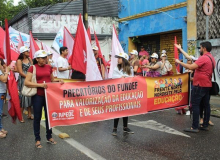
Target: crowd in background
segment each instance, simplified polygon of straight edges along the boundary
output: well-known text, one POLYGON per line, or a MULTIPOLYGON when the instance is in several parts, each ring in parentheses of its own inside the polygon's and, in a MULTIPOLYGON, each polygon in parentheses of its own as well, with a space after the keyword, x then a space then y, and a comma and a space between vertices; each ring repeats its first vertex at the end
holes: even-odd
MULTIPOLYGON (((60 47, 60 56, 55 63, 52 59, 53 53, 40 50, 35 53, 33 61, 30 57, 29 48, 24 46, 20 48, 20 55, 17 60, 15 67, 11 68, 6 66, 3 60, 1 60, 0 69, 0 114, 2 114, 3 103, 6 95, 6 89, 7 75, 10 69, 19 74, 18 79, 18 87, 20 99, 21 112, 22 116, 25 108, 27 111, 27 119, 34 120, 33 125, 36 144, 35 142, 36 148, 42 148, 40 133, 40 124, 43 107, 45 111, 46 135, 47 142, 51 144, 57 144, 52 137, 52 129, 49 129, 48 125, 46 104, 44 90, 47 86, 47 82, 59 82, 63 84, 63 79, 80 79, 85 80, 86 75, 78 71, 72 69, 67 59, 68 51, 68 47, 60 47), (37 88, 37 94, 32 97, 25 96, 21 94, 24 85, 33 88, 37 88), (32 77, 35 73, 37 83, 32 83, 32 77), (33 106, 33 116, 32 114, 31 106, 33 106)), ((193 112, 193 123, 192 127, 185 130, 191 132, 198 132, 199 126, 198 120, 200 115, 201 121, 200 120, 201 127, 205 130, 207 130, 208 125, 214 125, 210 120, 210 107, 209 103, 210 95, 209 96, 210 83, 212 75, 211 63, 208 57, 209 55, 214 62, 214 59, 210 53, 211 49, 211 45, 209 42, 201 43, 201 57, 197 59, 183 51, 180 45, 174 44, 183 54, 187 60, 187 65, 179 60, 176 60, 176 64, 179 64, 185 68, 185 72, 189 72, 191 76, 192 88, 192 97, 191 104, 193 112), (200 81, 206 79, 206 84, 200 81), (196 93, 199 89, 201 94, 196 93), (203 67, 209 67, 208 69, 203 67)), ((144 46, 141 46, 141 51, 132 50, 129 54, 123 53, 118 53, 117 57, 112 57, 118 59, 117 67, 114 68, 112 78, 123 78, 136 76, 153 77, 157 77, 173 75, 176 67, 172 66, 168 59, 166 50, 164 50, 160 53, 152 53, 151 55, 145 50, 144 46)), ((110 69, 112 56, 110 52, 109 59, 105 67, 103 60, 98 55, 98 47, 94 45, 93 50, 98 68, 103 79, 107 79, 106 72, 108 73, 110 69)), ((132 130, 128 128, 128 117, 123 117, 123 131, 129 133, 134 133, 132 130)), ((3 129, 0 116, 0 138, 5 138, 8 132, 3 129)), ((114 121, 113 136, 117 135, 117 128, 119 119, 115 119, 114 121)), ((185 108, 178 108, 177 110, 179 114, 185 114, 185 108)), ((22 118, 21 123, 25 122, 24 118, 22 118)))

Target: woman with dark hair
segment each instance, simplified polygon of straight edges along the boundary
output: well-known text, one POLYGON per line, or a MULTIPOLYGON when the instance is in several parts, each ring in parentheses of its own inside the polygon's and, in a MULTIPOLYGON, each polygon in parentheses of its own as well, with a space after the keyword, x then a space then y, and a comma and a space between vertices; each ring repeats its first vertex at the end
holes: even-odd
MULTIPOLYGON (((22 89, 24 85, 24 81, 26 77, 27 72, 31 65, 32 65, 32 61, 30 57, 29 48, 25 46, 22 46, 20 49, 20 54, 16 62, 17 72, 19 73, 18 82, 18 87, 20 94, 20 98, 21 114, 23 115, 24 108, 27 108, 28 113, 28 117, 27 118, 32 120, 34 119, 31 113, 31 107, 32 103, 31 101, 31 97, 27 97, 21 94, 22 90, 22 89)), ((23 117, 22 115, 22 120, 19 122, 23 123, 25 122, 23 117)))
MULTIPOLYGON (((120 54, 115 57, 118 58, 118 63, 117 67, 114 68, 116 69, 114 69, 112 77, 113 79, 120 78, 132 77, 133 74, 131 70, 131 67, 128 61, 129 58, 127 54, 125 53, 118 53, 120 54)), ((128 123, 128 117, 123 117, 123 128, 124 132, 132 134, 135 133, 127 127, 128 123)), ((119 118, 115 118, 117 119, 114 119, 114 126, 112 134, 114 136, 118 135, 117 134, 117 128, 119 120, 119 118)))
POLYGON ((37 94, 32 97, 33 106, 34 112, 34 122, 33 126, 34 130, 35 140, 36 141, 35 146, 38 148, 42 148, 42 146, 40 142, 41 141, 40 132, 40 124, 42 113, 42 108, 44 107, 46 122, 45 120, 46 126, 46 134, 47 142, 51 144, 55 144, 57 143, 52 137, 52 129, 49 129, 48 121, 47 112, 46 102, 44 89, 48 88, 47 87, 47 83, 54 82, 61 82, 61 84, 63 84, 63 80, 55 80, 52 72, 52 68, 50 65, 46 64, 47 62, 47 55, 46 51, 42 50, 40 50, 35 53, 34 65, 29 68, 25 81, 25 85, 30 88, 37 88, 37 94), (34 66, 36 70, 36 77, 37 83, 34 83, 30 80, 32 80, 34 66))

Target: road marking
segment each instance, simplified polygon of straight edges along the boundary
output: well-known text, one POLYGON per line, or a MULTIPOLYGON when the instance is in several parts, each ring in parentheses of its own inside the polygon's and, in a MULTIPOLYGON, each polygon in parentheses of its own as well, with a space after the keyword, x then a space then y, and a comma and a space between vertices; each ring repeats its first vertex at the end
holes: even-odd
POLYGON ((157 122, 153 120, 143 121, 138 121, 134 119, 130 119, 134 122, 129 123, 129 125, 137 126, 139 127, 146 128, 162 132, 165 132, 171 134, 178 135, 186 137, 191 138, 191 137, 185 134, 174 129, 162 124, 157 122))
MULTIPOLYGON (((106 160, 106 159, 102 157, 88 148, 83 145, 72 138, 66 138, 68 139, 64 139, 64 141, 71 145, 73 147, 89 157, 90 158, 94 160, 106 160)), ((60 133, 63 133, 58 130, 59 129, 53 128, 53 135, 54 133, 57 137, 60 133)), ((45 129, 46 128, 45 126, 45 122, 41 122, 41 127, 42 125, 45 129)))

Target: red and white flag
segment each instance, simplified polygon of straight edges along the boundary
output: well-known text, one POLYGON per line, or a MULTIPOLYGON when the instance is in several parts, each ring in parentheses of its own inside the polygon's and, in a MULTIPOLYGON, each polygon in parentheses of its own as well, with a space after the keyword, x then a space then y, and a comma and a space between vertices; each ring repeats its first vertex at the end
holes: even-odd
POLYGON ((19 32, 18 43, 18 51, 23 45, 24 47, 24 42, 23 41, 20 33, 19 32))
MULTIPOLYGON (((17 85, 14 75, 12 71, 10 71, 10 73, 8 77, 8 86, 7 84, 8 90, 10 97, 8 105, 8 111, 11 117, 12 117, 12 121, 15 122, 17 118, 21 121, 22 119, 22 117, 20 109, 20 104, 18 92, 17 85)), ((8 28, 8 23, 6 19, 5 21, 5 34, 6 32, 5 39, 5 44, 4 49, 6 52, 7 66, 9 66, 12 60, 11 57, 11 49, 9 33, 8 28)))
POLYGON ((103 55, 101 51, 101 49, 97 36, 95 32, 94 33, 94 34, 96 45, 97 46, 99 50, 98 51, 98 55, 100 59, 101 57, 102 63, 103 61, 104 66, 107 66, 107 63, 103 57, 103 55))
POLYGON ((94 33, 94 34, 96 45, 97 46, 99 50, 98 51, 98 55, 99 57, 102 61, 104 65, 105 71, 105 77, 104 75, 105 79, 108 79, 108 72, 107 67, 107 63, 103 56, 99 42, 97 36, 95 32, 94 33))
POLYGON ((118 62, 117 63, 117 58, 115 58, 115 55, 118 55, 120 53, 124 52, 124 51, 118 39, 117 33, 114 25, 113 26, 112 42, 112 50, 111 63, 109 73, 108 78, 112 78, 113 71, 115 67, 116 67, 118 62))
POLYGON ((38 49, 39 51, 40 49, 33 37, 31 31, 30 32, 30 58, 33 59, 34 59, 34 55, 36 51, 37 53, 38 49))
POLYGON ((92 42, 91 39, 91 32, 90 27, 88 27, 87 32, 90 42, 91 43, 92 42))
POLYGON ((102 80, 102 78, 96 62, 96 61, 92 48, 87 32, 83 23, 82 20, 81 13, 79 16, 79 20, 76 34, 74 47, 73 49, 73 53, 69 60, 69 61, 71 65, 74 70, 79 71, 85 74, 86 74, 86 81, 91 81, 102 80))
POLYGON ((72 55, 74 44, 74 38, 66 27, 64 27, 64 33, 63 46, 64 46, 68 48, 68 54, 67 58, 68 60, 71 55, 72 55))

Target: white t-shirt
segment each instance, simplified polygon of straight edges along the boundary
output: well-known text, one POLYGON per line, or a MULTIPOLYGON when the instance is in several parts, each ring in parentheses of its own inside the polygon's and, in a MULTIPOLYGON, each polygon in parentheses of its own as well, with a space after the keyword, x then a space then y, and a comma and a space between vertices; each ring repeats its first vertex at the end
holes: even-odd
POLYGON ((118 67, 115 67, 113 71, 113 73, 112 78, 115 79, 123 77, 133 77, 132 71, 133 72, 131 67, 131 75, 126 74, 128 73, 123 72, 123 69, 119 70, 118 67))
POLYGON ((66 70, 66 71, 59 72, 58 68, 62 67, 63 68, 68 68, 69 64, 66 58, 63 58, 61 55, 57 60, 57 78, 69 79, 70 70, 66 70))

